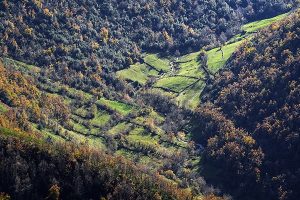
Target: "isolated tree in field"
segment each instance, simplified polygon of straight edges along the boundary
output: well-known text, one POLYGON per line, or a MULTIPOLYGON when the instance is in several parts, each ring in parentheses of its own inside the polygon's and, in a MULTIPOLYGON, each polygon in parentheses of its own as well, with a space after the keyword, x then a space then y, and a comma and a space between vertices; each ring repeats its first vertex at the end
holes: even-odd
POLYGON ((200 62, 199 70, 201 71, 203 70, 207 79, 210 79, 211 78, 211 74, 208 69, 208 56, 205 51, 201 51, 198 57, 198 61, 200 62))
POLYGON ((219 46, 220 46, 218 51, 221 51, 222 55, 222 59, 224 59, 224 52, 222 48, 225 44, 227 40, 227 38, 225 34, 223 33, 225 32, 222 32, 219 38, 219 46))
POLYGON ((205 51, 201 51, 199 55, 198 60, 200 61, 201 67, 203 67, 207 68, 208 57, 205 51))

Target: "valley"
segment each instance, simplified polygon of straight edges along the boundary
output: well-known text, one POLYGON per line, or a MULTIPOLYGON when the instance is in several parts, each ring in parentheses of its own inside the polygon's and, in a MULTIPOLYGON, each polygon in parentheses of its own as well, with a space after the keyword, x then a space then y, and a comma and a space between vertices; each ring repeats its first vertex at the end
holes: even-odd
MULTIPOLYGON (((282 118, 281 114, 293 109, 287 106, 275 112, 276 105, 282 106, 284 101, 276 91, 269 99, 262 99, 264 105, 273 112, 273 117, 264 108, 253 109, 264 95, 278 86, 272 80, 282 72, 282 77, 289 80, 289 88, 296 88, 298 79, 290 76, 299 73, 294 68, 299 57, 297 27, 299 11, 292 6, 299 5, 293 1, 278 4, 266 3, 251 7, 255 4, 242 2, 202 2, 156 1, 136 3, 111 1, 110 3, 81 1, 46 2, 33 0, 20 3, 16 1, 1 3, 0 45, 0 175, 4 177, 0 182, 0 199, 31 199, 99 199, 103 200, 116 199, 171 199, 200 200, 263 199, 269 195, 284 200, 292 199, 297 193, 284 176, 295 176, 271 169, 270 165, 277 158, 269 148, 268 140, 258 135, 285 125, 292 130, 297 129, 295 122, 297 111, 293 112, 289 125, 283 119, 272 127, 272 118, 282 118), (283 74, 281 66, 295 70, 283 74), (263 45, 267 41, 274 46, 274 51, 263 45), (280 61, 278 52, 282 53, 288 60, 280 61), (252 69, 252 62, 258 65, 262 64, 259 69, 252 69), (265 80, 265 88, 256 89, 265 80), (16 18, 12 8, 18 9, 16 18), (256 111, 258 119, 252 116, 256 111), (277 37, 272 38, 272 30, 277 37), (258 187, 257 194, 252 193, 258 187), (293 49, 292 41, 297 46, 293 49), (277 56, 273 57, 268 52, 277 56)), ((297 90, 290 92, 286 85, 287 105, 293 105, 297 100, 297 90)), ((284 141, 298 137, 297 132, 284 141)), ((294 149, 294 143, 288 146, 294 149)), ((295 174, 292 167, 288 169, 295 174)), ((276 138, 271 138, 279 144, 276 138)))
MULTIPOLYGON (((156 91, 168 96, 176 101, 179 106, 193 109, 199 106, 199 100, 202 92, 206 85, 207 79, 205 76, 205 71, 200 68, 201 64, 198 57, 202 50, 178 57, 161 57, 157 54, 144 54, 142 63, 137 63, 130 66, 131 67, 117 72, 117 76, 122 79, 129 81, 131 84, 139 86, 141 90, 145 89, 156 91)), ((208 70, 211 75, 218 73, 218 71, 222 69, 226 62, 229 58, 243 42, 248 41, 261 29, 285 18, 288 14, 283 14, 278 16, 271 18, 249 23, 242 26, 241 29, 243 33, 237 35, 230 39, 222 46, 211 49, 204 49, 205 53, 207 54, 208 60, 207 59, 208 70)))

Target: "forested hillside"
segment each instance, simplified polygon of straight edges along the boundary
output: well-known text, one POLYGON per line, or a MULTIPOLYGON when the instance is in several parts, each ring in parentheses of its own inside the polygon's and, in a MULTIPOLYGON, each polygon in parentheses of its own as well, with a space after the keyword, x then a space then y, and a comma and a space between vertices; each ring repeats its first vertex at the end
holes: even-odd
POLYGON ((99 65, 103 65, 107 70, 124 68, 128 64, 138 59, 141 50, 161 50, 165 52, 169 50, 176 51, 185 51, 189 48, 197 50, 201 47, 207 45, 216 45, 237 33, 241 24, 248 20, 271 17, 289 10, 295 6, 295 1, 233 1, 229 0, 223 1, 172 1, 168 0, 158 1, 117 1, 113 0, 107 1, 79 1, 75 0, 58 1, 40 1, 36 0, 24 1, 6 1, 1 2, 1 23, 0 32, 3 44, 1 50, 2 54, 48 68, 52 65, 56 70, 56 75, 63 75, 65 71, 80 71, 85 74, 94 73, 99 65))
POLYGON ((299 106, 300 100, 299 70, 300 56, 300 11, 280 23, 276 23, 258 33, 254 39, 245 43, 236 51, 223 70, 207 88, 203 100, 205 104, 196 111, 194 121, 195 128, 194 136, 197 141, 205 146, 203 171, 208 175, 206 179, 214 182, 232 194, 238 199, 299 199, 300 161, 299 154, 300 140, 299 136, 300 124, 299 106))

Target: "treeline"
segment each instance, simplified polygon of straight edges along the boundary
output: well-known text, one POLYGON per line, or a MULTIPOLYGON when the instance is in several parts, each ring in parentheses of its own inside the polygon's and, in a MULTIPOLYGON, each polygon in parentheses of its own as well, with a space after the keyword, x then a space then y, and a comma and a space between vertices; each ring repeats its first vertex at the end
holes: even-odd
POLYGON ((206 179, 215 183, 238 199, 298 199, 300 195, 298 189, 300 185, 300 158, 299 154, 300 140, 299 136, 300 130, 300 115, 299 111, 300 95, 300 70, 299 66, 300 60, 300 11, 297 12, 280 23, 276 23, 258 33, 254 39, 245 43, 233 56, 229 61, 226 67, 207 88, 205 97, 203 99, 204 106, 195 111, 194 124, 194 137, 197 142, 205 146, 203 163, 205 172, 215 171, 206 179))
POLYGON ((1 21, 0 25, 1 47, 1 55, 5 55, 43 67, 54 68, 57 75, 62 76, 69 71, 80 71, 85 75, 100 73, 99 68, 104 66, 107 73, 112 69, 120 69, 138 60, 142 50, 170 51, 179 53, 187 50, 198 49, 206 45, 214 45, 239 31, 241 23, 263 17, 269 17, 289 10, 296 6, 296 1, 291 0, 285 1, 233 1, 229 0, 223 1, 191 1, 187 0, 181 1, 174 0, 128 1, 119 1, 115 0, 105 1, 67 0, 58 2, 33 0, 20 2, 16 0, 11 1, 3 0, 0 9, 1 21))

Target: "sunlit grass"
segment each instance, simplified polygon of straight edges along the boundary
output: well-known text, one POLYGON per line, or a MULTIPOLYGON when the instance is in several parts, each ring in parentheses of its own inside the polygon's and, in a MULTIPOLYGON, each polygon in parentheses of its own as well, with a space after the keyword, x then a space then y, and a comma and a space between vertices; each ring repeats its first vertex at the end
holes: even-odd
POLYGON ((169 71, 170 69, 170 61, 167 59, 163 58, 159 58, 157 54, 147 54, 144 58, 145 63, 151 66, 157 70, 157 71, 161 71, 161 70, 165 72, 169 71))
POLYGON ((133 112, 134 107, 131 105, 116 101, 110 100, 103 98, 102 98, 96 102, 98 103, 98 104, 107 106, 109 108, 112 110, 117 112, 123 115, 128 115, 132 110, 133 112))
POLYGON ((215 48, 207 52, 208 60, 208 67, 211 72, 214 73, 218 72, 225 64, 230 57, 244 41, 242 41, 244 40, 229 44, 228 44, 222 47, 222 50, 221 52, 220 49, 221 48, 215 48), (224 56, 222 58, 222 51, 223 51, 224 52, 224 56))
POLYGON ((261 29, 270 25, 275 22, 279 21, 285 18, 288 14, 287 12, 286 14, 282 14, 275 17, 258 21, 253 22, 246 24, 243 26, 242 25, 242 30, 243 30, 248 33, 252 33, 261 29))
POLYGON ((158 80, 154 86, 157 87, 159 87, 169 89, 176 92, 180 92, 184 89, 190 85, 195 82, 195 79, 188 78, 184 77, 179 77, 179 76, 177 77, 166 77, 159 80, 158 80))
POLYGON ((145 64, 140 64, 138 63, 134 65, 129 66, 131 67, 117 72, 117 76, 122 79, 134 81, 136 81, 141 84, 144 85, 151 76, 156 76, 158 75, 158 71, 151 69, 145 64))
POLYGON ((131 124, 125 122, 121 122, 123 123, 120 123, 115 126, 107 132, 108 134, 113 135, 117 134, 122 133, 130 129, 131 124))
POLYGON ((107 112, 101 111, 99 112, 97 112, 96 116, 91 120, 91 124, 94 126, 99 127, 101 127, 107 124, 109 121, 111 117, 107 112))
POLYGON ((197 107, 199 104, 200 100, 200 96, 205 86, 205 82, 203 81, 199 81, 198 83, 191 87, 186 90, 179 95, 176 99, 177 100, 179 105, 184 107, 193 108, 197 107))

